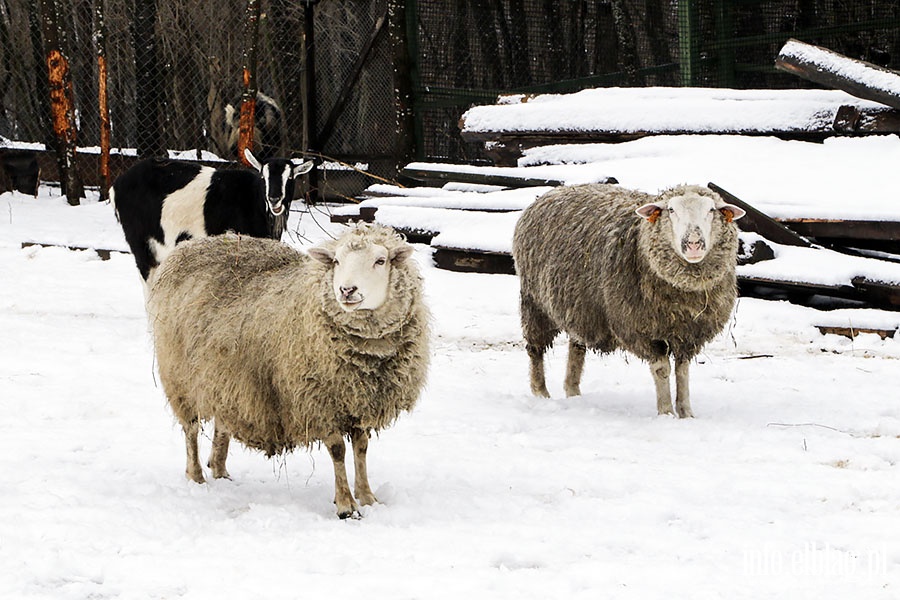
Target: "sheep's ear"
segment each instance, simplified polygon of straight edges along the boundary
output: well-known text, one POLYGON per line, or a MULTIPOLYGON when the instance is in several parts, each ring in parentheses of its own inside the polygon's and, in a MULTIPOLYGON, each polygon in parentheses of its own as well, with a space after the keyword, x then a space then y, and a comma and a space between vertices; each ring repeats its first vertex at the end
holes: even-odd
POLYGON ((292 177, 297 177, 307 173, 312 170, 315 164, 313 160, 309 160, 300 164, 293 164, 292 177))
POLYGON ((258 171, 261 172, 262 170, 262 165, 258 160, 253 154, 249 148, 244 148, 244 156, 249 163, 258 171))
POLYGON ((392 264, 398 264, 406 260, 412 255, 414 250, 412 246, 405 244, 394 249, 389 252, 389 257, 392 264))
POLYGON ((335 253, 332 250, 321 246, 317 246, 308 249, 309 256, 325 264, 330 265, 334 262, 335 253))
POLYGON ((746 211, 743 209, 737 206, 729 204, 725 204, 717 208, 723 215, 727 224, 746 215, 746 211))
POLYGON ((646 219, 651 223, 655 223, 661 214, 664 207, 663 207, 656 203, 648 203, 635 210, 636 214, 646 219))

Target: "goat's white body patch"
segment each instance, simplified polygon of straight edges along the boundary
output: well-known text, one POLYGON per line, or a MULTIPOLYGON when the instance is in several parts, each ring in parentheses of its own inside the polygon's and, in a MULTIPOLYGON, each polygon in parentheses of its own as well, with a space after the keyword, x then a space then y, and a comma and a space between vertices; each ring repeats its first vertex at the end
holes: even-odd
POLYGON ((150 245, 158 263, 162 263, 165 259, 174 249, 179 236, 187 234, 194 238, 207 237, 207 232, 205 228, 204 207, 209 186, 215 169, 208 167, 202 167, 199 173, 189 184, 165 197, 163 201, 161 213, 161 224, 164 240, 161 245, 156 239, 150 238, 150 245))

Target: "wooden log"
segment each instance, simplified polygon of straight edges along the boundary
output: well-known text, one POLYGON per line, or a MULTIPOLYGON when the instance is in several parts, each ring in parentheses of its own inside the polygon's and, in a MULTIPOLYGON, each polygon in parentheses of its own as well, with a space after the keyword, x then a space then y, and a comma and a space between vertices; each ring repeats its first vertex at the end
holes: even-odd
POLYGON ((370 223, 374 221, 377 207, 360 207, 357 214, 347 214, 331 215, 330 222, 335 223, 348 223, 360 221, 370 223))
POLYGON ((900 222, 892 221, 873 221, 830 219, 778 219, 777 221, 800 235, 816 237, 860 239, 894 241, 900 239, 900 222))
POLYGON ((834 334, 843 336, 848 338, 853 339, 860 333, 872 333, 877 334, 883 340, 887 338, 893 339, 896 333, 897 329, 854 328, 856 327, 826 326, 817 325, 816 328, 823 334, 834 334))
POLYGON ((719 194, 723 199, 744 209, 747 214, 737 223, 742 231, 754 232, 775 243, 803 247, 811 247, 812 245, 809 241, 742 200, 710 181, 708 187, 719 194))
MULTIPOLYGON (((407 165, 401 172, 402 176, 421 181, 428 185, 443 184, 449 182, 456 182, 469 184, 490 185, 509 187, 560 186, 565 184, 562 180, 516 176, 499 174, 477 173, 469 172, 447 168, 411 168, 407 165)), ((612 184, 615 181, 607 181, 612 184)))
POLYGON ((35 247, 50 248, 64 248, 73 251, 94 251, 98 255, 100 259, 105 261, 110 259, 112 253, 131 254, 128 251, 98 248, 94 248, 85 246, 59 244, 35 242, 21 242, 21 248, 35 247))
POLYGON ((853 287, 869 300, 882 307, 894 310, 900 310, 900 285, 893 284, 869 280, 863 277, 856 277, 852 279, 853 287))
POLYGON ((666 135, 709 135, 738 134, 744 136, 764 136, 793 141, 803 141, 819 143, 840 133, 830 127, 818 130, 772 131, 676 131, 656 132, 650 131, 630 132, 578 131, 549 132, 545 131, 500 132, 479 131, 475 132, 462 131, 461 136, 464 141, 485 144, 485 154, 494 162, 495 166, 514 167, 527 149, 550 145, 601 143, 623 143, 651 136, 666 135))
POLYGON ((737 264, 742 265, 755 264, 762 261, 771 260, 775 258, 774 250, 762 240, 757 240, 750 245, 748 249, 743 240, 739 238, 738 257, 737 264))
POLYGON ((511 254, 459 249, 436 246, 432 257, 437 267, 442 269, 459 272, 467 272, 497 274, 515 274, 514 262, 511 254))
POLYGON ((900 109, 900 73, 863 61, 852 59, 828 49, 805 43, 795 39, 789 39, 776 57, 775 68, 784 71, 825 86, 842 90, 857 97, 881 103, 896 109, 900 109))

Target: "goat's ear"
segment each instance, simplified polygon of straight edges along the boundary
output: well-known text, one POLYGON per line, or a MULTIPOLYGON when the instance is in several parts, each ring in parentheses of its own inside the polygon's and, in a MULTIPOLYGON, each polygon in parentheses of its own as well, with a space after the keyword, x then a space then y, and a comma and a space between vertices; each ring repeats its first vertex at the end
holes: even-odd
POLYGON ((646 219, 651 223, 655 223, 662 212, 664 207, 659 205, 658 203, 648 203, 635 210, 636 214, 646 219))
POLYGON ((321 246, 317 246, 308 249, 309 256, 325 264, 330 265, 334 262, 335 255, 332 249, 321 246))
POLYGON ((725 204, 717 208, 725 218, 726 222, 731 222, 740 218, 746 215, 746 211, 743 209, 737 206, 729 204, 725 204))
POLYGON ((300 164, 293 164, 292 177, 297 177, 307 173, 312 170, 315 164, 313 160, 309 160, 300 164))
POLYGON ((257 171, 262 172, 262 166, 258 159, 255 157, 249 148, 244 148, 244 155, 246 159, 257 171))
POLYGON ((398 264, 406 260, 412 255, 414 250, 412 246, 408 244, 404 244, 394 249, 389 252, 389 257, 392 264, 398 264))

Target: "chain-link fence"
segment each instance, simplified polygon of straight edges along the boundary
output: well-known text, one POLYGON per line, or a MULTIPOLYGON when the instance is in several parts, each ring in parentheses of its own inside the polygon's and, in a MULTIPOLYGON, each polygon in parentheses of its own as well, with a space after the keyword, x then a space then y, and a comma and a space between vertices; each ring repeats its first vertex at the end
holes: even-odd
POLYGON ((417 114, 422 123, 421 150, 425 156, 470 160, 480 159, 480 148, 460 142, 457 124, 460 114, 473 103, 491 102, 502 92, 571 92, 588 87, 665 85, 752 88, 790 88, 810 85, 801 79, 774 71, 774 58, 786 39, 793 37, 884 66, 900 68, 900 0, 659 0, 550 1, 546 0, 433 0, 417 2, 418 79, 415 83, 417 114))
MULTIPOLYGON (((795 77, 776 73, 771 65, 779 48, 789 36, 825 46, 843 54, 895 68, 900 67, 900 0, 378 0, 261 0, 256 66, 258 152, 296 156, 314 152, 348 163, 365 163, 373 174, 390 177, 408 156, 402 114, 404 92, 412 97, 415 148, 419 157, 464 161, 481 159, 480 148, 459 141, 458 117, 472 104, 491 102, 502 92, 565 92, 597 86, 679 85, 778 88, 810 85, 795 77), (307 66, 305 48, 311 41, 315 60, 307 66)), ((0 135, 16 141, 51 142, 45 47, 42 35, 42 5, 53 1, 59 6, 74 93, 79 149, 99 144, 101 116, 97 106, 97 6, 104 8, 112 148, 135 149, 149 138, 158 149, 185 151, 184 158, 206 158, 206 152, 235 161, 248 0, 0 0, 0 135)), ((337 193, 353 194, 372 179, 344 171, 348 184, 337 193)))

